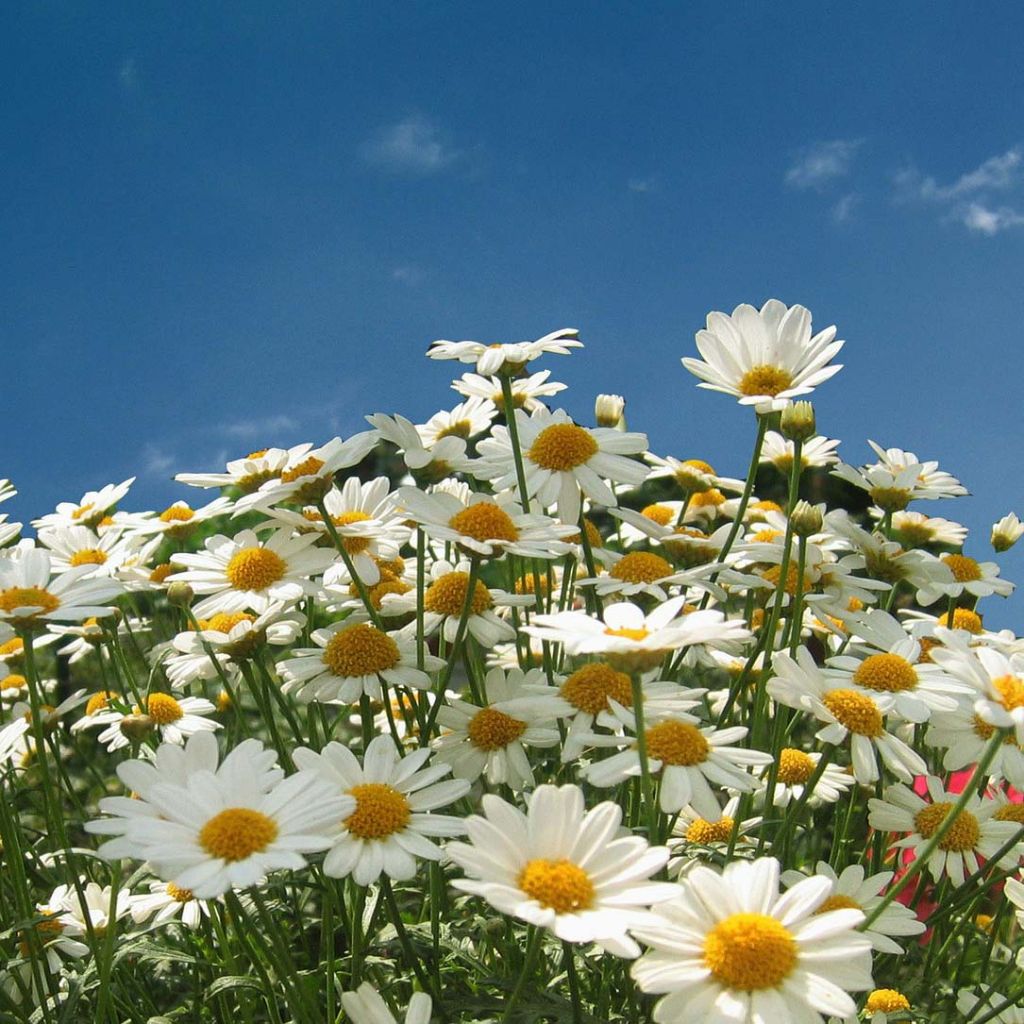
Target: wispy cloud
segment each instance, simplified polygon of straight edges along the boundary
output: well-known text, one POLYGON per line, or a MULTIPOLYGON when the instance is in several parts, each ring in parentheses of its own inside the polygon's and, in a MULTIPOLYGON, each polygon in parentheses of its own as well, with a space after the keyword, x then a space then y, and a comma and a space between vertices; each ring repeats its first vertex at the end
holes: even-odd
POLYGON ((170 471, 177 461, 174 455, 155 444, 146 444, 142 454, 142 464, 144 473, 151 476, 167 477, 170 471))
POLYGON ((912 185, 916 184, 919 197, 926 200, 945 201, 959 199, 987 191, 1008 189, 1019 183, 1024 165, 1024 155, 1019 147, 1015 147, 1002 154, 991 157, 973 170, 964 174, 951 184, 941 185, 932 177, 920 177, 912 170, 904 176, 904 181, 912 185))
POLYGON ((1012 208, 1004 206, 994 209, 977 202, 972 202, 957 211, 957 218, 972 231, 991 236, 1010 228, 1024 225, 1024 215, 1012 208))
POLYGON ((459 159, 461 153, 452 146, 440 128, 433 122, 423 117, 413 116, 392 125, 383 127, 359 147, 360 156, 366 162, 392 171, 419 174, 431 174, 445 169, 459 159))
POLYGON ((852 218, 854 210, 859 203, 861 198, 859 194, 855 192, 844 194, 832 207, 831 214, 832 220, 837 224, 842 224, 847 222, 852 218))
POLYGON ((849 174, 853 160, 863 141, 862 139, 839 139, 814 143, 800 150, 785 176, 785 182, 792 187, 800 189, 822 189, 836 180, 849 174))
POLYGON ((655 190, 657 184, 655 179, 651 177, 642 178, 635 177, 628 180, 627 185, 628 190, 635 193, 648 193, 655 190))
POLYGON ((421 267, 411 265, 402 265, 394 268, 391 273, 392 279, 410 286, 416 286, 422 283, 426 274, 421 267))
POLYGON ((135 57, 129 55, 121 64, 118 71, 118 81, 121 88, 126 92, 133 92, 138 88, 139 82, 139 71, 137 62, 135 57))
POLYGON ((292 417, 285 414, 277 414, 264 417, 237 420, 222 424, 218 428, 222 434, 239 439, 257 439, 273 438, 278 434, 298 430, 299 422, 292 417))

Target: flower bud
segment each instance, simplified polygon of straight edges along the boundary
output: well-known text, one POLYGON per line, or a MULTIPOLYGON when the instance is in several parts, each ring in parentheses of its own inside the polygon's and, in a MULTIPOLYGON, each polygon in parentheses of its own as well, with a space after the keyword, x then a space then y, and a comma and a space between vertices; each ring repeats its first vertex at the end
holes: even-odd
POLYGON ((167 596, 168 602, 172 605, 180 607, 188 607, 191 603, 195 596, 193 588, 186 582, 177 581, 170 584, 167 589, 167 596))
POLYGON ((780 428, 781 433, 786 439, 794 441, 805 441, 815 436, 816 432, 816 424, 814 410, 812 404, 806 401, 796 401, 782 409, 780 428))
POLYGON ((133 742, 141 742, 155 729, 155 720, 147 714, 128 714, 120 721, 119 728, 123 735, 133 742))
POLYGON ((615 394, 599 394, 596 399, 595 406, 596 425, 600 427, 621 429, 625 429, 624 415, 625 401, 623 397, 615 394))
POLYGON ((822 527, 824 505, 813 505, 802 499, 797 502, 790 518, 793 526, 794 533, 798 536, 806 538, 820 531, 822 527))
POLYGON ((991 543, 993 548, 997 553, 1009 550, 1024 534, 1024 526, 1016 514, 1011 512, 993 525, 991 535, 991 543))

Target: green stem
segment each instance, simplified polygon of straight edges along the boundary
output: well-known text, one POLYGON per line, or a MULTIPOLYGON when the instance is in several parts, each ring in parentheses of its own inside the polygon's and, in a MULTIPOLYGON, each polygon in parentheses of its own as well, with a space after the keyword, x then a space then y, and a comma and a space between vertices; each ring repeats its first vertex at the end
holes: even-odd
POLYGON ((518 981, 505 1007, 504 1013, 500 1019, 501 1024, 511 1021, 513 1012, 521 998, 526 986, 532 978, 541 949, 545 930, 539 927, 532 927, 528 945, 518 981))

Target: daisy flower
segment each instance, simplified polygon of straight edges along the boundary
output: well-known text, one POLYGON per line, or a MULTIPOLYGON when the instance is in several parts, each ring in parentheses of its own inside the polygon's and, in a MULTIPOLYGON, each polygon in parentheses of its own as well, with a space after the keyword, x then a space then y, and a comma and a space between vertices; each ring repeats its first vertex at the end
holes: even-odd
MULTIPOLYGON (((807 752, 799 749, 786 747, 779 752, 775 789, 772 798, 772 806, 785 807, 792 801, 800 801, 807 784, 817 769, 823 755, 818 752, 807 752)), ((854 779, 839 765, 827 764, 808 798, 809 806, 816 807, 826 803, 835 803, 854 784, 854 779)), ((766 789, 760 789, 755 799, 764 802, 767 798, 766 789)), ((769 773, 767 769, 761 774, 762 781, 767 781, 769 773)))
POLYGON ((56 527, 40 530, 38 534, 38 544, 50 552, 51 569, 54 574, 65 572, 71 568, 87 566, 93 576, 112 576, 136 551, 140 542, 119 536, 118 531, 107 531, 101 537, 88 527, 75 525, 68 527, 56 527))
POLYGON ((915 497, 930 499, 948 498, 966 495, 968 491, 949 473, 938 469, 938 461, 921 462, 915 454, 898 448, 884 449, 872 440, 867 441, 878 457, 879 465, 895 473, 901 472, 907 466, 914 466, 919 470, 915 497))
POLYGON ((869 466, 859 469, 841 462, 833 471, 832 475, 866 492, 873 503, 885 514, 903 510, 913 500, 930 496, 919 487, 921 468, 917 463, 895 468, 884 466, 869 466))
MULTIPOLYGON (((979 869, 982 860, 988 860, 1019 830, 1015 822, 994 820, 997 804, 972 796, 930 856, 926 866, 936 882, 946 873, 954 885, 961 886, 966 877, 979 869)), ((886 788, 883 799, 869 799, 869 825, 879 831, 909 834, 892 845, 896 850, 910 849, 916 859, 947 818, 960 796, 946 792, 940 780, 930 775, 925 778, 930 800, 925 800, 906 786, 897 784, 886 788)), ((998 864, 1006 869, 1017 864, 1017 853, 1011 850, 998 864)))
POLYGON ((879 778, 875 750, 888 769, 908 783, 914 776, 926 773, 925 761, 912 749, 885 728, 885 716, 894 706, 890 693, 877 693, 831 684, 818 667, 806 647, 800 646, 795 660, 784 652, 777 652, 773 661, 775 675, 767 684, 770 697, 784 705, 810 713, 825 725, 816 735, 820 741, 839 745, 849 736, 855 780, 862 783, 872 783, 879 778))
MULTIPOLYGON (((298 449, 269 448, 251 452, 245 457, 227 462, 225 473, 178 473, 174 480, 188 485, 207 489, 214 488, 235 487, 244 494, 251 494, 268 481, 280 478, 292 454, 298 449)), ((308 451, 311 445, 307 444, 299 447, 304 451, 308 451)))
POLYGON ((318 534, 294 536, 289 528, 280 528, 262 542, 253 530, 241 530, 233 537, 218 535, 206 539, 204 552, 175 554, 175 563, 186 568, 167 577, 169 582, 188 582, 197 594, 208 596, 193 607, 194 614, 201 619, 219 612, 233 612, 251 609, 263 610, 272 600, 291 604, 306 594, 315 594, 319 588, 308 578, 322 572, 335 559, 335 552, 315 546, 318 534))
POLYGON ((446 436, 453 436, 468 440, 488 430, 492 421, 498 413, 495 404, 484 397, 473 395, 466 402, 460 403, 452 410, 436 412, 426 423, 415 427, 425 447, 430 447, 446 436))
POLYGON ((616 667, 643 671, 657 666, 670 651, 696 644, 720 645, 724 642, 750 640, 751 635, 741 622, 726 619, 721 612, 713 610, 699 611, 679 616, 686 600, 682 596, 662 603, 647 615, 635 604, 623 602, 606 606, 601 619, 578 610, 535 616, 531 625, 522 627, 522 631, 531 636, 561 644, 566 653, 572 655, 602 654, 616 667))
MULTIPOLYGON (((740 726, 717 730, 712 727, 700 727, 697 719, 686 714, 653 718, 645 723, 646 752, 651 775, 660 774, 659 805, 663 812, 671 814, 688 805, 706 818, 715 818, 719 813, 719 804, 710 784, 741 792, 753 792, 757 785, 746 769, 769 764, 772 759, 770 754, 730 745, 746 737, 748 730, 740 726)), ((631 735, 616 736, 592 735, 587 739, 593 746, 623 746, 627 748, 607 758, 593 761, 582 770, 582 776, 593 785, 606 789, 641 774, 641 761, 636 739, 637 730, 634 712, 618 706, 614 712, 631 735)))
POLYGON ((477 374, 488 376, 501 372, 516 373, 527 363, 546 353, 569 354, 570 349, 583 347, 583 343, 578 340, 579 330, 567 328, 557 330, 533 341, 488 344, 472 341, 457 341, 439 340, 432 342, 427 354, 429 358, 443 360, 457 360, 463 363, 475 363, 477 374))
MULTIPOLYGON (((19 522, 7 522, 7 513, 0 514, 0 549, 5 546, 17 537, 23 525, 19 522)), ((18 493, 9 480, 0 478, 0 503, 14 497, 18 493)))
POLYGON ((92 576, 95 566, 91 564, 77 566, 51 578, 53 571, 50 553, 33 545, 32 541, 23 541, 5 557, 0 557, 0 621, 19 629, 36 629, 51 621, 80 621, 92 617, 100 618, 111 614, 110 601, 122 593, 124 587, 117 581, 92 576))
POLYGON ((865 916, 855 909, 821 910, 831 891, 832 882, 824 877, 807 878, 779 896, 779 863, 774 858, 764 858, 749 862, 737 861, 727 864, 722 873, 697 865, 682 879, 680 896, 654 911, 658 923, 634 928, 635 934, 651 948, 631 969, 641 991, 667 994, 655 1005, 654 1020, 660 1024, 686 1020, 727 1021, 731 1024, 765 1024, 785 1021, 794 1024, 821 1024, 822 1015, 852 1016, 857 1010, 848 993, 872 988, 870 942, 855 929, 865 916))
POLYGON ((917 599, 920 604, 929 605, 943 597, 959 597, 963 594, 968 594, 976 598, 986 597, 996 594, 1002 597, 1008 597, 1016 587, 1012 582, 999 578, 1000 568, 996 562, 979 562, 968 556, 953 553, 941 555, 941 563, 946 566, 952 576, 952 580, 919 589, 917 599))
POLYGON ((130 900, 130 912, 133 922, 138 925, 151 920, 151 926, 160 926, 180 920, 181 924, 190 930, 197 930, 204 917, 209 917, 209 905, 207 901, 196 898, 191 890, 180 888, 172 883, 158 882, 150 882, 149 892, 132 896, 130 900))
MULTIPOLYGON (((342 1007, 353 1024, 398 1024, 387 1005, 374 987, 368 982, 363 982, 355 992, 345 992, 341 994, 342 1007)), ((430 1024, 432 1005, 430 996, 421 992, 412 994, 404 1019, 404 1024, 430 1024)))
POLYGON ((320 753, 301 747, 293 753, 296 765, 328 783, 331 790, 350 802, 351 810, 338 815, 323 869, 328 877, 341 878, 351 875, 357 885, 366 886, 377 880, 382 873, 398 881, 415 877, 417 857, 440 862, 443 853, 429 840, 458 835, 465 831, 463 818, 431 813, 464 797, 469 791, 470 783, 460 779, 441 780, 452 771, 448 764, 425 766, 432 752, 424 747, 401 758, 390 735, 378 735, 367 745, 362 766, 346 745, 330 741, 320 753))
MULTIPOLYGON (((578 523, 582 506, 581 491, 595 503, 608 507, 615 507, 619 503, 608 481, 637 486, 646 478, 649 469, 641 463, 626 457, 646 451, 647 435, 606 428, 586 428, 576 425, 562 409, 552 413, 540 408, 531 417, 516 409, 515 416, 523 457, 527 498, 535 498, 544 508, 556 506, 561 520, 567 523, 578 523)), ((472 470, 478 478, 491 480, 496 490, 519 489, 509 429, 498 426, 478 446, 480 457, 472 470)))
MULTIPOLYGON (((220 724, 206 717, 216 712, 216 706, 205 698, 187 697, 180 700, 168 694, 160 692, 151 692, 144 698, 145 712, 138 706, 132 706, 131 716, 144 714, 151 719, 162 742, 182 745, 188 737, 202 731, 214 731, 221 728, 220 724)), ((88 716, 89 727, 107 727, 98 735, 98 741, 110 752, 129 746, 130 740, 122 729, 122 724, 128 715, 109 706, 105 709, 94 712, 88 716)))
MULTIPOLYGON (((541 399, 551 397, 566 389, 567 385, 554 381, 548 381, 551 371, 545 370, 528 375, 510 380, 514 407, 523 409, 529 414, 545 406, 541 399)), ((487 377, 476 374, 464 374, 460 379, 453 382, 451 387, 459 393, 468 397, 478 397, 491 403, 501 415, 506 415, 501 380, 495 376, 487 377)))
POLYGON ((454 473, 470 471, 473 463, 466 453, 467 446, 464 438, 453 434, 446 435, 430 445, 425 444, 419 432, 412 422, 400 415, 390 416, 379 413, 365 417, 367 421, 373 426, 381 438, 395 445, 403 455, 404 462, 410 471, 437 481, 454 473))
POLYGON ((314 504, 325 496, 333 487, 335 474, 342 469, 357 465, 374 449, 378 437, 374 431, 363 431, 344 441, 337 436, 321 447, 302 445, 290 450, 288 459, 279 476, 262 483, 258 489, 242 496, 236 503, 233 515, 236 517, 254 509, 264 509, 283 502, 292 502, 306 505, 314 504))
MULTIPOLYGON (((645 551, 635 551, 626 554, 610 553, 608 571, 594 577, 581 576, 576 579, 577 586, 592 587, 601 598, 616 595, 630 597, 640 594, 648 595, 665 602, 668 598, 667 586, 676 581, 676 569, 661 555, 645 551)), ((699 575, 706 575, 708 567, 699 567, 697 571, 699 575)), ((711 589, 717 589, 724 595, 720 589, 711 584, 711 589)))
POLYGON ((198 732, 189 739, 179 760, 158 757, 168 744, 160 745, 154 764, 129 760, 118 767, 118 776, 138 794, 138 799, 104 798, 98 806, 117 817, 85 823, 87 831, 119 836, 98 849, 106 859, 128 858, 147 861, 156 875, 204 899, 259 884, 269 872, 280 869, 297 870, 306 866, 305 854, 326 849, 331 845, 330 829, 355 808, 354 798, 337 792, 314 773, 301 771, 286 778, 267 770, 261 744, 254 740, 237 745, 217 767, 217 743, 211 732, 198 732))
POLYGON ((480 896, 500 912, 546 929, 566 943, 595 943, 617 956, 636 957, 640 949, 627 932, 649 917, 649 907, 676 895, 675 885, 648 881, 669 859, 666 847, 650 847, 642 837, 620 834, 622 808, 606 801, 585 812, 583 792, 577 785, 542 785, 529 798, 526 813, 491 793, 482 797, 483 816, 474 815, 465 821, 470 843, 455 842, 447 844, 446 855, 470 877, 453 880, 453 887, 480 896))
POLYGON ((32 521, 32 525, 38 530, 64 526, 80 525, 95 528, 100 522, 127 494, 136 478, 132 477, 117 485, 111 484, 106 485, 99 490, 86 492, 78 502, 60 502, 54 512, 32 521))
POLYGON ((126 520, 129 529, 134 533, 141 535, 156 535, 165 536, 178 541, 188 538, 200 524, 218 516, 225 514, 231 509, 231 500, 225 497, 219 497, 195 510, 186 501, 177 501, 158 513, 144 513, 126 520))
POLYGON ((489 785, 496 786, 504 784, 517 791, 534 786, 534 778, 526 747, 555 747, 561 738, 554 719, 569 709, 555 688, 539 686, 544 673, 537 669, 524 673, 520 670, 505 671, 495 667, 487 673, 483 683, 487 703, 482 706, 458 698, 440 709, 437 720, 447 731, 432 743, 436 760, 451 765, 454 777, 473 781, 485 774, 489 785))
MULTIPOLYGON (((974 701, 966 700, 954 712, 932 714, 925 738, 927 745, 944 750, 942 765, 948 772, 964 769, 980 761, 996 728, 984 720, 974 709, 974 701)), ((1004 779, 1017 789, 1024 790, 1024 750, 1014 734, 1009 734, 999 747, 989 765, 989 773, 993 779, 1004 779)))
POLYGON ((284 682, 285 693, 295 693, 302 704, 314 701, 355 703, 364 695, 379 702, 384 700, 384 685, 429 689, 431 684, 427 671, 438 671, 446 662, 427 653, 423 655, 424 670, 417 668, 417 647, 414 637, 402 632, 385 632, 356 616, 314 631, 310 637, 316 646, 294 648, 287 659, 280 661, 276 666, 284 682))
POLYGON ((845 343, 835 340, 836 328, 831 326, 811 337, 811 313, 800 304, 789 308, 772 298, 759 311, 746 303, 736 307, 731 316, 720 312, 708 313, 706 329, 696 332, 696 345, 703 359, 682 358, 683 366, 703 381, 699 386, 732 395, 745 405, 753 405, 758 414, 781 410, 794 398, 809 393, 840 370, 841 365, 828 365, 845 343))
MULTIPOLYGON (((907 547, 921 547, 929 545, 946 545, 956 547, 961 547, 967 537, 967 528, 956 522, 939 517, 931 517, 919 512, 903 510, 892 513, 891 528, 897 539, 907 547)), ((881 518, 883 512, 874 506, 869 512, 876 518, 881 518)))
POLYGON ((678 874, 684 872, 694 865, 694 846, 717 848, 730 843, 735 831, 739 840, 759 826, 763 820, 761 816, 755 816, 736 822, 741 798, 737 795, 730 798, 716 816, 703 817, 692 805, 682 808, 673 825, 669 841, 675 858, 669 862, 669 873, 678 874))
POLYGON ((715 489, 741 492, 744 488, 744 481, 719 476, 709 463, 701 459, 680 460, 671 456, 660 457, 650 452, 644 452, 643 457, 652 467, 647 480, 664 479, 673 479, 686 496, 715 489))
MULTIPOLYGON (((894 872, 886 871, 866 877, 864 867, 860 865, 849 865, 838 876, 826 861, 818 861, 814 876, 828 878, 833 883, 832 892, 823 903, 819 913, 834 909, 850 908, 862 911, 867 917, 883 900, 883 893, 894 879, 894 872)), ((878 918, 868 927, 859 929, 869 940, 873 950, 884 953, 899 955, 905 951, 891 936, 920 936, 926 929, 925 923, 917 919, 914 911, 895 900, 888 905, 878 918)), ((789 888, 809 877, 800 871, 793 870, 782 873, 782 883, 789 888)))
POLYGON ((562 556, 572 549, 565 539, 579 532, 576 525, 558 523, 543 515, 523 513, 521 508, 504 494, 494 498, 484 494, 467 492, 464 499, 452 493, 440 491, 427 494, 416 488, 404 487, 398 493, 398 500, 406 517, 421 525, 428 536, 439 541, 454 543, 471 553, 490 558, 500 557, 507 552, 526 558, 550 559, 562 556))
MULTIPOLYGON (((766 431, 759 462, 763 464, 772 464, 781 474, 788 475, 791 471, 795 455, 795 443, 775 431, 766 431)), ((836 451, 841 442, 820 436, 815 436, 803 442, 801 448, 801 466, 803 470, 814 468, 824 468, 839 463, 839 458, 836 451)))
POLYGON ((991 532, 991 544, 994 550, 998 553, 1008 550, 1024 535, 1024 526, 1016 514, 1011 512, 993 525, 991 532))

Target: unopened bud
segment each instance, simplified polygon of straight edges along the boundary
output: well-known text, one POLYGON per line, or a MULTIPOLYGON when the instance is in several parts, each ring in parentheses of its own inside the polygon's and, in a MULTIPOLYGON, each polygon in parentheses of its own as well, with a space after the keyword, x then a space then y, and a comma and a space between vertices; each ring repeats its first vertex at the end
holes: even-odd
POLYGON ((186 582, 177 581, 170 584, 167 589, 167 600, 172 605, 180 607, 188 607, 191 603, 195 596, 193 588, 186 582))
POLYGON ((808 537, 820 531, 823 524, 823 505, 813 505, 801 498, 797 503, 790 517, 795 535, 802 537, 808 537))
POLYGON ((138 713, 124 716, 119 724, 120 731, 130 740, 141 743, 155 728, 155 721, 150 715, 138 713))
POLYGON ((598 394, 595 403, 595 413, 596 423, 598 427, 625 429, 624 416, 625 401, 623 397, 615 394, 598 394))
POLYGON ((1008 550, 1015 545, 1024 533, 1024 526, 1016 514, 1011 512, 993 525, 991 535, 991 543, 994 550, 998 553, 1008 550))
POLYGON ((797 441, 805 441, 815 436, 816 432, 816 424, 814 410, 812 404, 806 401, 796 401, 787 406, 782 410, 780 427, 781 432, 786 439, 797 441))

